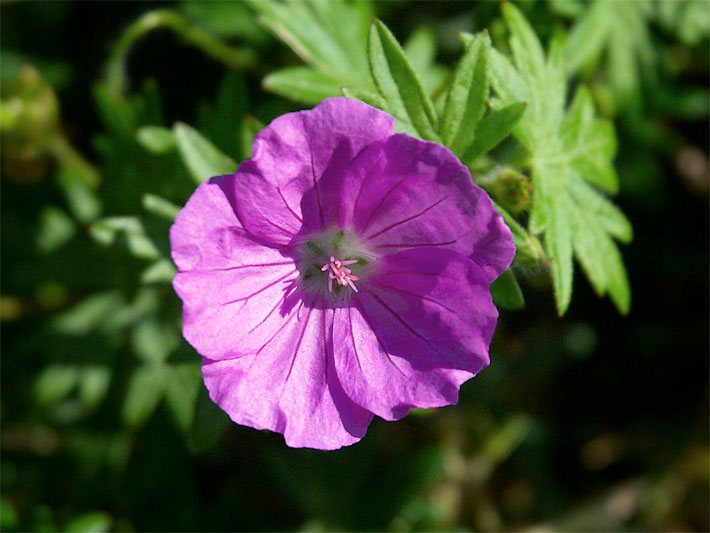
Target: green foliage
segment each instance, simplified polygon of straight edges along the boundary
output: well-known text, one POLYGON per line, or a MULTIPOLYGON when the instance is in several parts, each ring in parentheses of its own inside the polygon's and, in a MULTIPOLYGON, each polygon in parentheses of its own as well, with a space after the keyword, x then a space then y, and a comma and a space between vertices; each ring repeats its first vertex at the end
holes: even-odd
POLYGON ((506 309, 522 309, 525 303, 522 291, 513 274, 510 270, 506 270, 491 286, 491 290, 494 302, 497 306, 506 309))
POLYGON ((658 22, 665 28, 674 33, 685 43, 692 45, 699 44, 710 35, 710 10, 704 0, 657 0, 654 5, 658 22))
POLYGON ((177 143, 174 134, 169 130, 165 128, 154 126, 146 126, 139 129, 136 134, 136 141, 147 150, 157 155, 167 153, 176 148, 177 143))
POLYGON ((185 124, 177 123, 173 129, 179 150, 184 162, 190 171, 194 179, 199 183, 211 177, 234 172, 236 168, 236 164, 232 159, 225 155, 195 129, 185 124))
POLYGON ((368 55, 371 74, 379 92, 385 101, 387 110, 398 119, 404 130, 414 129, 424 140, 438 140, 438 122, 432 103, 426 94, 418 77, 401 47, 389 30, 380 21, 375 20, 371 26, 368 41, 368 55))
POLYGON ((559 42, 553 41, 547 60, 537 37, 528 23, 516 8, 509 4, 504 7, 504 15, 510 29, 514 65, 498 51, 491 55, 493 84, 498 97, 494 105, 501 107, 521 100, 529 102, 527 111, 515 129, 515 135, 531 154, 534 190, 530 224, 533 231, 544 235, 546 253, 550 259, 558 312, 563 315, 571 301, 573 272, 572 257, 576 256, 597 293, 609 293, 620 312, 628 313, 630 298, 627 276, 613 237, 627 243, 631 238, 630 226, 621 212, 589 184, 596 186, 608 193, 615 193, 618 187, 617 177, 611 161, 617 149, 613 127, 609 122, 596 118, 589 93, 582 87, 568 110, 564 111, 566 88, 562 50, 559 42), (613 230, 605 216, 600 216, 601 211, 614 214, 613 230))
POLYGON ((326 96, 336 96, 340 94, 340 88, 346 86, 371 89, 366 56, 364 52, 369 23, 372 15, 372 5, 367 1, 348 2, 344 0, 310 0, 302 2, 286 1, 263 2, 258 0, 248 2, 259 15, 260 22, 286 43, 308 64, 309 68, 288 68, 275 71, 264 79, 265 87, 277 93, 308 103, 316 103, 326 96))
POLYGON ((652 47, 648 23, 655 4, 646 0, 619 2, 612 0, 595 0, 578 20, 571 30, 565 52, 568 71, 571 75, 584 67, 601 60, 603 54, 606 61, 606 72, 608 80, 617 96, 619 108, 623 109, 636 94, 642 78, 651 76, 655 54, 652 47))

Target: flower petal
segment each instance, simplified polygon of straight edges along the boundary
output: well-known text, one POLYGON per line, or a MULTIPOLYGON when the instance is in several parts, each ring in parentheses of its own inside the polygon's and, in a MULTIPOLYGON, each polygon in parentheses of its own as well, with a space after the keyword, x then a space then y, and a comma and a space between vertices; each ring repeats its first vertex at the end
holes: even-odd
POLYGON ((292 287, 297 274, 294 260, 283 255, 279 250, 259 244, 243 228, 224 192, 224 186, 234 180, 233 175, 210 179, 198 188, 178 215, 170 233, 172 254, 179 271, 173 281, 173 286, 183 302, 183 334, 201 355, 216 359, 236 356, 273 332, 280 322, 279 310, 292 287))
POLYGON ((219 361, 203 360, 203 376, 212 400, 228 413, 233 421, 259 429, 266 429, 283 433, 287 444, 292 447, 305 447, 329 450, 355 443, 363 437, 373 415, 351 401, 343 391, 335 373, 332 350, 329 341, 332 310, 308 308, 299 303, 284 319, 283 327, 257 351, 239 358, 219 361))
POLYGON ((485 273, 491 282, 508 267, 513 258, 515 251, 510 231, 483 189, 474 184, 467 168, 446 148, 436 143, 422 141, 399 133, 382 142, 374 143, 360 154, 353 163, 343 182, 341 193, 340 224, 351 229, 377 253, 384 254, 425 246, 439 247, 455 251, 473 260, 485 273))
POLYGON ((276 119, 255 137, 252 159, 243 163, 238 169, 233 191, 237 213, 248 231, 267 242, 283 245, 289 243, 300 230, 316 230, 333 221, 339 187, 333 189, 341 180, 352 159, 365 147, 376 140, 387 138, 393 133, 394 119, 385 113, 356 100, 341 98, 326 99, 312 110, 286 114, 276 119))
POLYGON ((376 270, 353 298, 353 307, 336 308, 333 329, 337 371, 346 392, 352 400, 385 419, 391 420, 403 417, 413 407, 431 408, 457 403, 459 386, 488 365, 488 349, 496 323, 497 311, 491 300, 487 276, 472 261, 454 252, 440 248, 420 248, 400 252, 380 259, 375 266, 376 270))

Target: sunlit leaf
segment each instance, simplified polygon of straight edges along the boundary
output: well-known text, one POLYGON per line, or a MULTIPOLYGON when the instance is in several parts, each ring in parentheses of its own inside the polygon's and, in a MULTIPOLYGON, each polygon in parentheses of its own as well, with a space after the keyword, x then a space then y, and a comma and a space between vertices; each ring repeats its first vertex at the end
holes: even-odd
POLYGON ((630 293, 621 258, 612 238, 627 242, 631 237, 631 227, 621 212, 606 200, 602 194, 583 181, 613 194, 617 189, 617 178, 612 162, 616 149, 616 139, 612 125, 607 121, 597 118, 588 92, 583 88, 579 90, 568 110, 564 113, 565 101, 564 63, 559 41, 553 41, 547 59, 537 38, 521 13, 510 3, 503 7, 505 18, 510 28, 515 67, 501 54, 492 53, 492 78, 497 97, 495 104, 499 109, 525 96, 530 104, 513 132, 532 155, 533 203, 529 225, 533 232, 543 234, 546 254, 550 262, 558 312, 564 314, 571 300, 573 283, 573 255, 577 258, 592 285, 599 294, 609 294, 619 310, 626 314, 630 301, 630 293))
POLYGON ((156 259, 161 255, 159 250, 151 239, 147 234, 144 226, 140 219, 136 217, 109 217, 95 222, 90 228, 90 234, 96 241, 106 245, 111 245, 118 242, 124 245, 132 255, 143 258, 156 259))
POLYGON ((263 79, 263 87, 272 92, 294 100, 312 104, 316 104, 326 98, 338 93, 341 89, 341 85, 338 80, 333 79, 326 75, 307 67, 290 67, 273 72, 263 79))
POLYGON ((481 119, 476 128, 474 141, 461 157, 464 162, 471 162, 494 148, 509 135, 521 118, 526 109, 527 103, 519 102, 492 111, 481 119))
POLYGON ((166 128, 155 126, 145 126, 138 129, 136 136, 137 141, 146 149, 155 154, 161 154, 169 152, 176 148, 176 140, 172 131, 166 128))
POLYGON ((35 398, 38 404, 47 406, 52 405, 64 399, 75 387, 79 380, 79 370, 76 366, 68 365, 51 365, 43 370, 35 382, 34 391, 35 398))
POLYGON ((485 106, 489 91, 488 70, 488 54, 490 47, 490 40, 487 33, 481 33, 475 37, 472 43, 468 46, 455 71, 453 80, 449 89, 441 125, 441 139, 456 155, 461 156, 473 141, 478 123, 485 111, 485 106))
POLYGON ((186 165, 195 180, 200 183, 211 177, 231 173, 236 170, 236 163, 230 158, 217 149, 214 145, 193 128, 185 124, 177 123, 174 128, 179 150, 186 165))
POLYGON ((157 195, 151 194, 144 194, 142 201, 143 207, 148 211, 165 219, 172 222, 175 218, 180 209, 180 208, 171 202, 157 195))
POLYGON ((432 140, 438 139, 438 122, 433 106, 420 81, 399 44, 387 27, 380 20, 375 20, 371 25, 368 48, 368 54, 372 76, 382 97, 386 102, 387 109, 396 117, 400 117, 412 124, 422 138, 432 140))

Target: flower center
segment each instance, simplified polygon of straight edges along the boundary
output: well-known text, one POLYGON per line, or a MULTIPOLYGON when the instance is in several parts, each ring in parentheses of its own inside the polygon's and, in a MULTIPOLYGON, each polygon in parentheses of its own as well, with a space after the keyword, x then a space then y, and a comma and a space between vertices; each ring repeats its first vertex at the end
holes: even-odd
POLYGON ((338 301, 341 294, 347 294, 351 291, 357 293, 366 279, 371 268, 371 263, 376 257, 365 248, 354 234, 336 228, 306 236, 298 247, 298 258, 297 263, 300 274, 300 287, 308 292, 324 296, 330 301, 338 301), (359 288, 355 282, 359 282, 359 288))
POLYGON ((346 260, 344 261, 336 260, 334 256, 331 256, 328 262, 321 267, 321 271, 328 273, 328 289, 332 294, 333 280, 336 280, 339 285, 344 286, 349 285, 355 292, 359 291, 353 282, 360 280, 359 276, 352 274, 351 269, 347 268, 348 265, 352 265, 358 263, 358 260, 346 260))

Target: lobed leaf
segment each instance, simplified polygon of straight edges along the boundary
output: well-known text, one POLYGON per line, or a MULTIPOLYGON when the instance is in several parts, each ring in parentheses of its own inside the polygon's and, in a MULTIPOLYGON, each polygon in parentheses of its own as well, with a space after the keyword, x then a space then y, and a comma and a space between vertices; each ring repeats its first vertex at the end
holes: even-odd
POLYGON ((366 33, 371 15, 371 8, 367 3, 361 2, 350 4, 342 0, 322 1, 313 1, 288 0, 284 2, 268 2, 252 0, 248 3, 260 16, 260 21, 288 45, 308 64, 312 66, 318 71, 340 81, 342 85, 364 84, 367 88, 371 85, 367 73, 367 60, 362 52, 366 39, 366 33))
POLYGON ((399 44, 387 27, 380 20, 374 20, 371 26, 368 44, 368 54, 372 76, 379 91, 393 115, 401 117, 410 122, 422 138, 428 140, 438 140, 437 131, 438 127, 436 115, 433 106, 420 81, 399 44))
POLYGON ((573 283, 573 256, 577 259, 597 294, 609 294, 620 312, 627 313, 630 302, 630 292, 622 261, 613 237, 627 243, 632 237, 631 226, 620 210, 612 205, 595 187, 614 194, 618 188, 618 180, 612 161, 616 151, 616 137, 611 123, 597 118, 590 94, 584 87, 578 90, 568 110, 564 114, 564 96, 566 91, 564 75, 565 64, 562 41, 554 38, 546 61, 540 44, 526 20, 512 4, 506 4, 503 9, 510 29, 515 66, 499 53, 491 53, 491 74, 497 97, 495 104, 498 109, 524 94, 529 95, 531 104, 513 131, 522 144, 530 151, 533 183, 533 202, 529 224, 532 232, 543 234, 545 250, 550 262, 558 312, 562 315, 567 309, 571 299, 573 283))
POLYGON ((492 149, 508 136, 522 117, 526 109, 527 104, 523 102, 518 102, 491 112, 480 121, 476 129, 474 141, 462 156, 463 162, 471 162, 492 149))
POLYGON ((289 67, 274 72, 266 76, 263 81, 264 88, 274 93, 294 100, 312 104, 316 104, 326 98, 338 93, 341 86, 339 81, 308 67, 289 67))
POLYGON ((489 91, 488 68, 488 55, 490 47, 490 39, 486 32, 479 33, 467 48, 455 71, 453 80, 449 90, 443 114, 441 126, 441 139, 457 156, 461 156, 474 140, 477 125, 485 111, 485 106, 489 91))

